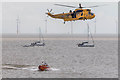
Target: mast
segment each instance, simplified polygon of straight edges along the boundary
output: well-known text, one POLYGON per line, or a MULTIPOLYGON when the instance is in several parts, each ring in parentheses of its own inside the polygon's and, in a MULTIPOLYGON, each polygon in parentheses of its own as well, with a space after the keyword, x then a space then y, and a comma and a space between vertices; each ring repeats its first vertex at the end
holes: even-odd
POLYGON ((94 41, 91 31, 90 33, 92 40, 94 46, 94 41))
POLYGON ((71 20, 71 34, 73 34, 73 24, 71 20))
POLYGON ((95 31, 94 31, 96 35, 96 17, 94 23, 95 21, 95 31))
POLYGON ((41 36, 40 40, 43 41, 44 44, 44 38, 41 31, 41 27, 40 29, 40 34, 41 34, 40 38, 41 36))
POLYGON ((46 17, 45 24, 45 32, 47 35, 47 19, 46 17))
POLYGON ((43 42, 44 44, 44 38, 42 34, 41 32, 41 34, 43 42))
POLYGON ((88 44, 89 42, 89 24, 87 22, 87 27, 88 33, 87 31, 88 35, 88 44))
POLYGON ((89 24, 87 24, 88 28, 88 44, 89 42, 89 38, 91 38, 94 46, 94 40, 91 32, 90 31, 89 24))
POLYGON ((40 32, 41 34, 41 28, 39 26, 39 40, 41 43, 41 37, 40 32))
POLYGON ((89 38, 91 38, 94 46, 94 42, 92 34, 90 31, 89 24, 87 22, 88 32, 88 44, 89 42, 89 38))

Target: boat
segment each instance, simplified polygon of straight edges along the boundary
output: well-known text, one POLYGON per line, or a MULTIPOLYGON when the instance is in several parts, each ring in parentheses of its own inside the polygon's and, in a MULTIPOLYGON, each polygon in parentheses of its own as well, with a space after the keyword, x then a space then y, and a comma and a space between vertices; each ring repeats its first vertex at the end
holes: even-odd
POLYGON ((29 45, 25 45, 22 47, 28 47, 41 46, 45 46, 44 38, 41 32, 41 29, 39 27, 39 41, 34 42, 29 45))
POLYGON ((39 41, 34 43, 36 43, 36 46, 45 46, 45 43, 42 43, 39 41))
POLYGON ((40 27, 39 28, 39 41, 37 41, 35 42, 35 46, 45 46, 44 39, 43 35, 42 35, 40 27))
POLYGON ((78 47, 94 47, 95 46, 94 43, 93 37, 89 29, 89 24, 87 24, 88 34, 88 41, 85 41, 76 45, 78 45, 78 47), (89 39, 90 41, 90 37, 92 39, 92 43, 90 43, 89 39))
POLYGON ((49 68, 51 68, 47 65, 39 65, 38 67, 39 71, 49 71, 49 68))

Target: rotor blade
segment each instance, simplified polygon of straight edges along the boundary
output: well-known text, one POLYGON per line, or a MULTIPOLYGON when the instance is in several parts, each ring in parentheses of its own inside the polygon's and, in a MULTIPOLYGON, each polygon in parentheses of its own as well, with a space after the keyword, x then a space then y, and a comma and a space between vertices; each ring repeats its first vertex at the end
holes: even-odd
POLYGON ((52 10, 51 8, 50 13, 52 10))
POLYGON ((63 5, 59 4, 55 4, 53 5, 62 6, 74 8, 79 8, 74 6, 63 5))
POLYGON ((91 8, 95 7, 106 6, 106 4, 102 5, 98 5, 92 6, 85 7, 87 8, 91 8))
POLYGON ((46 10, 49 12, 49 9, 46 10))
POLYGON ((100 7, 97 5, 95 6, 89 6, 89 8, 96 7, 100 7))

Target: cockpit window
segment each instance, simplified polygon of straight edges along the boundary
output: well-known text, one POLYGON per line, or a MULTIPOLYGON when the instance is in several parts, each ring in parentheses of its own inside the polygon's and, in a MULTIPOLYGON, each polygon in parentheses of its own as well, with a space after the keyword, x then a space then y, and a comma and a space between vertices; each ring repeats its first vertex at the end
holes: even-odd
POLYGON ((91 14, 90 10, 88 13, 89 14, 91 14))
POLYGON ((81 16, 83 16, 83 13, 81 13, 81 16))
POLYGON ((87 9, 87 11, 90 11, 90 9, 87 9))
POLYGON ((83 10, 78 10, 75 12, 83 12, 83 10))
POLYGON ((91 15, 94 15, 92 12, 91 15))

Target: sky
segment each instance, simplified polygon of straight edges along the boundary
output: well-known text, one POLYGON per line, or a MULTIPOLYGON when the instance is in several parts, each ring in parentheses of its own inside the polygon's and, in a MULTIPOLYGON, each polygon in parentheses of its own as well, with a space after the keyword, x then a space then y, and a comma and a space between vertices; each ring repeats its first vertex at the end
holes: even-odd
POLYGON ((71 10, 75 10, 75 8, 70 8, 58 6, 57 6, 53 4, 59 3, 57 4, 62 4, 75 6, 77 7, 79 3, 80 2, 3 2, 2 5, 2 34, 9 33, 7 34, 12 33, 16 34, 17 26, 16 20, 19 15, 20 24, 19 22, 19 34, 26 33, 30 34, 33 33, 38 33, 39 31, 39 26, 41 29, 41 31, 44 35, 46 28, 46 24, 45 20, 47 20, 47 33, 49 34, 53 33, 52 34, 56 33, 59 34, 71 34, 71 23, 73 26, 73 34, 83 34, 87 32, 87 23, 88 23, 90 27, 90 31, 93 33, 95 33, 95 19, 96 21, 96 34, 115 34, 117 33, 118 13, 118 7, 117 2, 81 2, 82 6, 88 7, 90 6, 99 5, 100 7, 93 8, 89 8, 96 16, 95 18, 91 20, 83 21, 80 20, 71 22, 65 22, 67 23, 63 24, 64 21, 60 19, 56 19, 49 17, 45 14, 47 11, 47 9, 52 9, 52 13, 57 14, 65 12, 64 13, 70 12, 68 11, 71 10), (102 6, 103 5, 105 6, 102 6))

